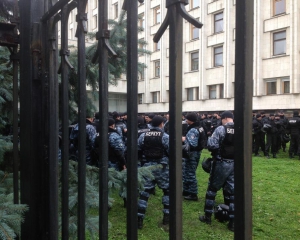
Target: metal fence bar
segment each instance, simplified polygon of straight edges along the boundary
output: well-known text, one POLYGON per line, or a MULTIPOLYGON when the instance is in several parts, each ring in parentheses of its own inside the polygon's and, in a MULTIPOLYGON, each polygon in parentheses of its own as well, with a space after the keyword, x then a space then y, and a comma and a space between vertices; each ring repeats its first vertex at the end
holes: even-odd
POLYGON ((67 4, 71 0, 58 0, 60 1, 56 1, 58 2, 50 8, 49 11, 48 11, 42 16, 41 21, 44 22, 48 21, 51 17, 52 17, 67 4))
POLYGON ((105 240, 108 239, 108 51, 105 45, 105 32, 108 28, 107 17, 108 19, 108 5, 107 0, 98 0, 98 22, 99 30, 97 34, 98 46, 97 52, 99 59, 99 107, 100 119, 99 123, 100 127, 99 132, 100 139, 99 174, 99 192, 100 196, 99 201, 99 235, 101 240, 105 240))
POLYGON ((62 90, 61 99, 61 103, 62 131, 62 170, 61 168, 62 176, 61 180, 62 182, 62 206, 61 210, 62 214, 62 240, 69 240, 69 230, 68 232, 69 224, 69 173, 69 112, 69 101, 68 90, 69 86, 68 81, 68 76, 69 70, 67 64, 65 60, 66 55, 65 55, 68 48, 68 7, 64 6, 61 12, 61 54, 61 71, 61 80, 62 90))
POLYGON ((251 134, 252 118, 253 75, 253 44, 254 4, 252 0, 242 0, 236 2, 236 32, 235 67, 235 100, 234 104, 235 114, 235 181, 235 234, 234 238, 237 240, 244 239, 252 239, 252 147, 251 134))
POLYGON ((137 30, 138 14, 137 4, 137 0, 127 0, 127 62, 127 109, 128 119, 127 128, 128 130, 127 135, 128 139, 127 144, 127 239, 133 240, 138 239, 137 228, 138 195, 137 188, 138 190, 137 179, 137 160, 138 156, 137 149, 137 100, 138 91, 137 87, 138 61, 138 52, 137 45, 138 47, 137 39, 138 35, 137 30))
POLYGON ((170 154, 169 158, 170 174, 170 218, 169 239, 172 240, 178 239, 178 240, 182 239, 182 149, 182 140, 181 142, 182 134, 182 124, 181 120, 182 108, 182 46, 183 20, 179 13, 175 4, 168 8, 169 16, 169 42, 170 46, 169 53, 170 53, 169 60, 169 81, 170 101, 169 105, 170 115, 170 154))
POLYGON ((79 122, 79 126, 78 157, 79 155, 78 164, 78 227, 77 225, 78 233, 78 239, 81 240, 85 239, 85 213, 86 183, 86 120, 86 104, 87 100, 86 87, 86 80, 85 47, 85 38, 86 16, 85 11, 87 0, 79 0, 78 3, 76 20, 78 24, 77 27, 76 36, 78 39, 78 73, 79 95, 79 105, 78 110, 79 122))

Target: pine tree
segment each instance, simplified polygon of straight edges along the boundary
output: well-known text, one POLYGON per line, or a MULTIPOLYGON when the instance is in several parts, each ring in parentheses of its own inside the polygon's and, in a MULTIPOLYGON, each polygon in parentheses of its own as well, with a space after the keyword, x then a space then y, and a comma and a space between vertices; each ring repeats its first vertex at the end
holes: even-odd
MULTIPOLYGON (((25 221, 23 217, 24 212, 28 210, 27 205, 23 204, 13 204, 13 174, 8 172, 0 170, 0 239, 6 240, 10 240, 15 238, 20 232, 21 222, 25 221)), ((5 153, 12 150, 12 144, 9 138, 0 136, 0 166, 4 159, 5 153)))

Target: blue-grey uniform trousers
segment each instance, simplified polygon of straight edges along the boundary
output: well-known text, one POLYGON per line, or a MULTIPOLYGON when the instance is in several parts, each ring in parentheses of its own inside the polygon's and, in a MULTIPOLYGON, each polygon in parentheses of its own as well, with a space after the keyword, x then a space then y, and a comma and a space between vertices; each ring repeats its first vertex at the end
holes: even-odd
POLYGON ((149 190, 154 188, 157 184, 158 187, 163 190, 164 194, 162 198, 163 209, 163 213, 165 214, 169 214, 169 169, 168 165, 162 164, 160 164, 156 162, 146 162, 143 166, 143 167, 152 166, 158 166, 152 170, 152 173, 155 179, 145 178, 144 191, 140 191, 140 197, 138 201, 138 217, 140 217, 144 218, 148 203, 148 199, 150 195, 149 190))
POLYGON ((184 158, 183 161, 183 190, 185 193, 194 194, 198 195, 198 184, 196 175, 196 171, 199 163, 200 155, 199 153, 189 158, 184 158))
POLYGON ((206 191, 206 196, 204 210, 207 215, 211 215, 214 212, 215 198, 217 191, 223 188, 224 203, 229 206, 229 218, 232 219, 234 218, 234 160, 214 160, 210 175, 207 192, 206 191))

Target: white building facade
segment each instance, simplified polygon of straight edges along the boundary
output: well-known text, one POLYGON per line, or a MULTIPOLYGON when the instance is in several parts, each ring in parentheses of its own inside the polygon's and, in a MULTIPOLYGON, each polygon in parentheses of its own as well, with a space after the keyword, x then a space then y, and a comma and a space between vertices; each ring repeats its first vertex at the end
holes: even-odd
MULTIPOLYGON (((183 111, 199 111, 203 112, 229 110, 233 110, 234 106, 235 39, 235 6, 236 0, 191 0, 186 9, 190 14, 204 24, 202 29, 197 29, 183 19, 183 87, 182 91, 183 97, 183 111)), ((300 0, 254 0, 254 18, 253 85, 253 109, 275 111, 281 109, 290 111, 300 108, 300 43, 298 39, 300 32, 300 0)), ((138 35, 138 39, 145 39, 148 43, 146 49, 152 51, 151 55, 139 55, 139 61, 148 65, 143 74, 139 74, 138 89, 138 112, 165 112, 169 109, 169 34, 167 30, 158 44, 153 42, 153 38, 165 17, 167 12, 165 7, 166 1, 162 0, 150 0, 138 5, 138 12, 140 19, 138 24, 144 27, 144 31, 138 35)), ((117 86, 109 86, 109 111, 126 111, 126 79, 120 79, 117 86)), ((97 0, 91 0, 88 9, 89 31, 97 31, 97 0)), ((116 19, 121 11, 123 0, 109 0, 109 19, 116 19)), ((74 40, 73 32, 70 27, 70 34, 74 40)))

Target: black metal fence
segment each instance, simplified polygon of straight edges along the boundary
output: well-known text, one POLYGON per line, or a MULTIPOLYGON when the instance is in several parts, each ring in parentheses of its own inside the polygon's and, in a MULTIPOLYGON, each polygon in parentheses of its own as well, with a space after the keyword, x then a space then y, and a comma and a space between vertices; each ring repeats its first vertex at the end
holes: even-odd
MULTIPOLYGON (((87 31, 87 19, 85 11, 87 0, 47 0, 21 0, 20 5, 20 51, 19 55, 20 71, 20 178, 21 202, 29 205, 29 210, 26 214, 21 233, 22 239, 58 239, 58 212, 62 211, 62 239, 69 239, 68 227, 69 223, 68 206, 69 131, 68 100, 68 72, 72 67, 68 60, 68 17, 71 10, 77 8, 77 28, 76 35, 78 42, 79 107, 78 111, 79 127, 78 206, 78 239, 85 239, 85 135, 86 104, 85 35, 87 31), (58 108, 62 108, 62 192, 58 192, 58 108), (61 75, 62 89, 61 107, 58 103, 58 68, 61 75), (58 51, 57 22, 61 21, 61 49, 58 51), (59 193, 62 197, 62 208, 59 209, 58 203, 59 193), (58 56, 61 56, 61 67, 58 66, 58 56)), ((252 0, 241 0, 236 2, 235 106, 236 159, 235 164, 235 239, 252 239, 252 195, 251 182, 252 178, 251 145, 251 124, 252 98, 253 4, 252 0)), ((184 6, 188 4, 188 0, 167 0, 166 5, 168 11, 165 19, 154 38, 157 43, 169 25, 170 53, 169 62, 170 74, 169 78, 170 94, 170 162, 170 239, 182 239, 182 212, 181 141, 182 83, 182 30, 183 18, 199 28, 203 25, 191 17, 185 10, 184 6)), ((137 148, 136 144, 137 106, 137 0, 125 0, 123 7, 127 12, 127 45, 128 133, 128 156, 131 160, 128 164, 128 179, 127 234, 127 238, 132 240, 137 239, 137 148)), ((100 239, 108 239, 108 148, 107 143, 108 81, 108 52, 115 54, 108 44, 109 34, 107 19, 107 0, 98 0, 98 49, 94 60, 99 62, 99 97, 101 149, 99 172, 100 178, 99 190, 100 196, 99 233, 100 239)), ((17 95, 18 59, 14 57, 14 129, 17 128, 17 116, 18 112, 17 95)), ((15 203, 18 203, 18 176, 17 161, 15 161, 14 175, 15 203)), ((14 131, 14 156, 17 160, 17 131, 14 131)), ((14 47, 12 56, 16 56, 18 48, 14 47)))

